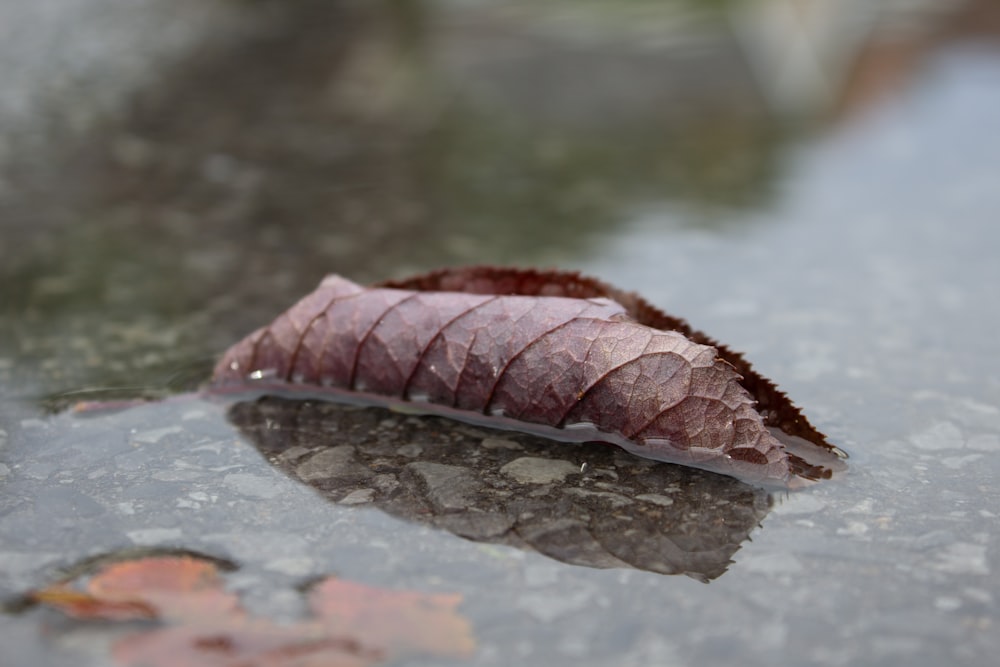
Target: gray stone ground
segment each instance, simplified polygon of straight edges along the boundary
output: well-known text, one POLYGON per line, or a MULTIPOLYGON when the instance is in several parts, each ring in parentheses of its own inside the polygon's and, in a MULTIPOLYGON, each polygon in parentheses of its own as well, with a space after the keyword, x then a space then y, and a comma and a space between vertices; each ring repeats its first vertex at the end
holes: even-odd
MULTIPOLYGON (((544 16, 473 8, 424 13, 416 3, 143 2, 65 1, 58 3, 0 3, 0 60, 18 67, 0 97, 0 508, 0 596, 9 599, 90 558, 131 549, 189 549, 235 562, 228 580, 254 611, 286 620, 303 612, 299 584, 327 573, 385 587, 461 593, 478 642, 475 665, 992 665, 999 650, 1000 358, 995 353, 1000 135, 992 131, 1000 106, 1000 55, 988 31, 941 30, 875 103, 851 106, 836 120, 799 134, 775 120, 757 95, 725 30, 682 9, 661 10, 658 22, 598 13, 544 16), (572 266, 632 289, 745 353, 853 457, 845 477, 779 498, 703 473, 639 463, 603 447, 580 448, 397 413, 275 401, 233 405, 183 395, 121 411, 50 413, 77 400, 176 394, 195 387, 218 351, 282 309, 333 269, 364 281, 467 260, 572 266), (585 65, 589 86, 571 76, 585 65)), ((102 665, 111 633, 36 610, 0 615, 2 665, 102 665)))

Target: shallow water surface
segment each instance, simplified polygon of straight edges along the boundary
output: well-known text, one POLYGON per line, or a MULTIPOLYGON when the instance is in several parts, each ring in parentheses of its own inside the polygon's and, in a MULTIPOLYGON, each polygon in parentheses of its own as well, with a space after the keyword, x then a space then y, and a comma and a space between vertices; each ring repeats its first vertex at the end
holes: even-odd
MULTIPOLYGON (((748 2, 702 14, 689 3, 428 3, 305 3, 219 3, 163 46, 142 21, 92 29, 121 31, 149 71, 125 80, 92 51, 94 65, 71 70, 81 83, 114 75, 119 83, 17 98, 36 104, 33 121, 0 114, 0 422, 0 596, 9 601, 93 556, 142 549, 184 549, 236 562, 226 580, 253 612, 286 622, 305 613, 298 586, 327 574, 386 588, 458 593, 477 642, 474 665, 990 665, 1000 650, 1000 359, 995 351, 1000 149, 1000 31, 987 1, 935 12, 917 7, 840 18, 835 3, 807 3, 828 20, 798 25, 805 39, 782 42, 786 2, 748 2), (575 268, 631 290, 747 355, 851 458, 844 476, 780 496, 708 473, 638 460, 610 447, 572 445, 403 413, 314 402, 209 400, 192 393, 225 347, 277 314, 330 272, 376 281, 441 264, 496 262, 575 268), (77 400, 162 399, 124 409, 68 410, 77 400), (60 114, 80 96, 94 112, 75 125, 60 114)), ((2 665, 106 665, 113 633, 40 608, 0 614, 2 665)), ((134 11, 166 11, 152 0, 134 11)))

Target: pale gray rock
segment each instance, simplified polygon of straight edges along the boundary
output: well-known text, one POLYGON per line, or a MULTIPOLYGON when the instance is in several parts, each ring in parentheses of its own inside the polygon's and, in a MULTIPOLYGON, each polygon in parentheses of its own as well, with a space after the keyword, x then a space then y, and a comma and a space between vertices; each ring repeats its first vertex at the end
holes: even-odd
POLYGON ((522 484, 545 484, 562 481, 571 474, 580 474, 579 466, 568 461, 556 459, 548 459, 533 457, 521 457, 505 465, 500 469, 501 473, 506 474, 522 484))

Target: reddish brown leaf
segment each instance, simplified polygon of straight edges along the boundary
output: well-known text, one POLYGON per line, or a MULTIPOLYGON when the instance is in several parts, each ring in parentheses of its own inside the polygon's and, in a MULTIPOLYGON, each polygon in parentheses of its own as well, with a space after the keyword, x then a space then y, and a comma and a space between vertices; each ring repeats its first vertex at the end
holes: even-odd
POLYGON ((271 323, 230 348, 214 369, 213 388, 323 391, 334 397, 342 390, 370 402, 412 401, 428 412, 503 427, 532 431, 563 440, 605 440, 645 457, 704 468, 750 481, 793 485, 829 474, 829 469, 813 465, 789 451, 767 427, 775 426, 811 442, 817 451, 835 451, 775 386, 752 371, 745 360, 636 297, 577 274, 481 268, 442 271, 380 287, 364 288, 338 276, 328 276, 317 289, 271 323))
POLYGON ((337 635, 354 637, 365 645, 382 647, 394 655, 415 653, 468 658, 476 648, 470 623, 456 612, 462 596, 455 594, 427 594, 411 591, 395 591, 379 589, 335 578, 326 578, 310 590, 310 605, 316 615, 337 635))

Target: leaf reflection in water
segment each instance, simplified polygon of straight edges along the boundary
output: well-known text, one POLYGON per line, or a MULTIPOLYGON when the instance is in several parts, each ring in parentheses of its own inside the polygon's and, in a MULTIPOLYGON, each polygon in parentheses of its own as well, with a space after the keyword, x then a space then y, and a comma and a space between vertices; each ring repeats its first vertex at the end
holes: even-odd
POLYGON ((768 492, 722 475, 634 457, 606 443, 556 444, 541 438, 458 425, 439 417, 416 418, 383 409, 270 397, 233 404, 228 417, 267 459, 290 476, 309 485, 333 502, 348 505, 371 505, 395 517, 440 528, 467 539, 533 550, 564 563, 599 568, 632 568, 665 574, 684 574, 707 583, 725 572, 735 552, 768 512, 772 501, 768 492))

